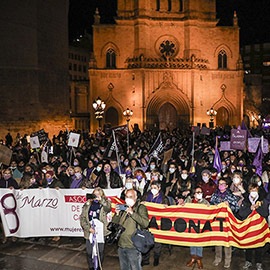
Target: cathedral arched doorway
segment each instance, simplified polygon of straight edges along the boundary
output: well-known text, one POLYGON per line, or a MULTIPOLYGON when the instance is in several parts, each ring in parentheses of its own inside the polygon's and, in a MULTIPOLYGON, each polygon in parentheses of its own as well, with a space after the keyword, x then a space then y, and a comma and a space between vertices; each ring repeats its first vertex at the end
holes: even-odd
POLYGON ((161 129, 165 129, 169 128, 171 130, 177 127, 177 111, 175 107, 170 103, 164 103, 160 108, 158 113, 159 127, 161 129))
POLYGON ((105 123, 107 124, 111 124, 112 127, 118 126, 119 124, 119 115, 117 109, 114 108, 114 107, 110 107, 106 110, 105 115, 105 123))
POLYGON ((224 126, 229 124, 229 114, 228 110, 224 107, 220 107, 217 111, 216 120, 216 125, 221 127, 225 127, 224 126))

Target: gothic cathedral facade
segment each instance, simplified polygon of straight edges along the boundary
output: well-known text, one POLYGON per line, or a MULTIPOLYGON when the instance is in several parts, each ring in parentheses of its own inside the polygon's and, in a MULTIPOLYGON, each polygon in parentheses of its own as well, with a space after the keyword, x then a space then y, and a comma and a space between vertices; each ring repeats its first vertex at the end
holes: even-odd
MULTIPOLYGON (((236 13, 232 19, 232 26, 217 26, 216 11, 216 0, 118 0, 116 24, 100 24, 100 18, 97 11, 95 15, 95 23, 93 27, 93 55, 90 61, 89 73, 90 85, 90 103, 99 96, 106 104, 104 116, 104 122, 109 122, 114 126, 126 123, 122 112, 127 108, 133 110, 131 124, 138 123, 141 129, 158 125, 161 129, 178 127, 183 123, 194 125, 201 123, 209 123, 210 117, 206 113, 211 107, 218 112, 214 119, 214 125, 222 126, 227 125, 239 125, 243 116, 243 72, 239 46, 239 30, 236 13)), ((95 130, 98 124, 92 111, 91 116, 91 131, 95 130)))

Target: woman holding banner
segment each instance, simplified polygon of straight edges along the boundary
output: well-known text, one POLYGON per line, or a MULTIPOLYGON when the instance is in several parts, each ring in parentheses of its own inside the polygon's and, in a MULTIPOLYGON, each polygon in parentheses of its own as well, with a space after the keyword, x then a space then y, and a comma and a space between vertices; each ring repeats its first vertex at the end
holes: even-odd
MULTIPOLYGON (((263 217, 267 219, 267 218, 269 214, 268 204, 265 198, 262 197, 259 193, 259 186, 254 183, 249 185, 248 190, 249 195, 245 198, 239 210, 239 215, 242 219, 246 219, 254 210, 258 213, 263 217)), ((262 270, 262 247, 258 247, 260 248, 256 248, 246 249, 245 257, 246 257, 245 265, 242 268, 246 270, 251 268, 252 266, 252 256, 253 250, 255 253, 255 257, 256 269, 258 270, 262 270)))
POLYGON ((82 212, 80 218, 80 223, 82 228, 84 232, 84 237, 86 240, 86 245, 87 257, 88 265, 90 270, 97 269, 97 265, 101 266, 104 256, 104 238, 110 233, 107 229, 108 222, 107 219, 107 215, 111 210, 111 203, 106 197, 103 190, 99 187, 97 187, 92 194, 86 194, 87 200, 82 209, 82 212), (97 248, 97 256, 91 256, 96 254, 94 253, 97 248))
MULTIPOLYGON (((194 203, 201 204, 210 205, 208 201, 207 200, 203 198, 203 191, 201 187, 196 187, 198 188, 195 188, 189 196, 185 199, 184 204, 182 204, 182 206, 186 203, 194 203)), ((188 265, 186 266, 191 267, 197 262, 198 266, 199 269, 203 269, 202 259, 203 255, 203 247, 190 247, 191 260, 186 264, 188 265)))

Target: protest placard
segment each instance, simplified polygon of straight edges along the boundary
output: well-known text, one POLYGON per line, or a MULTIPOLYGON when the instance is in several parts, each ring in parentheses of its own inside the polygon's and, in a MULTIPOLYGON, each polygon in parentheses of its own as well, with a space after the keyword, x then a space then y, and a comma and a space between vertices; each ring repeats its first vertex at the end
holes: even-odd
POLYGON ((3 145, 0 145, 0 163, 5 164, 3 165, 9 166, 13 151, 7 147, 3 145))
POLYGON ((220 151, 230 151, 232 150, 231 147, 230 143, 231 145, 230 141, 220 141, 220 151))
POLYGON ((210 129, 206 127, 202 127, 200 134, 203 135, 210 135, 210 129))
POLYGON ((80 134, 75 133, 71 132, 70 131, 68 142, 68 146, 74 147, 78 147, 79 144, 80 134))
POLYGON ((232 129, 231 132, 231 139, 230 141, 231 145, 231 149, 240 150, 244 150, 246 146, 247 135, 247 131, 246 130, 236 129, 232 129))
POLYGON ((38 136, 33 136, 35 137, 30 137, 30 145, 32 149, 35 149, 40 148, 40 142, 38 136))
MULTIPOLYGON (((259 143, 261 139, 262 138, 258 138, 254 137, 256 138, 248 138, 248 151, 252 153, 255 153, 257 150, 259 143)), ((269 148, 268 141, 269 140, 265 139, 263 141, 263 149, 262 149, 264 154, 268 153, 269 152, 269 148)))
POLYGON ((163 164, 167 164, 167 162, 171 159, 173 152, 173 148, 171 149, 167 150, 169 151, 164 152, 164 155, 163 164))

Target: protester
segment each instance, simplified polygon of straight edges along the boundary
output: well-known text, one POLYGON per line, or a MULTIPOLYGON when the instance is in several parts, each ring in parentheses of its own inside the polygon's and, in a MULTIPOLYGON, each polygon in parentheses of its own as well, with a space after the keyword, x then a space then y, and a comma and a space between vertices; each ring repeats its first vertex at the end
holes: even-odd
POLYGON ((209 170, 206 169, 202 171, 201 176, 202 174, 202 180, 197 184, 202 188, 203 192, 203 197, 209 202, 210 202, 212 195, 216 190, 217 189, 217 185, 215 183, 211 178, 210 176, 211 174, 209 170))
MULTIPOLYGON (((224 203, 229 207, 230 207, 233 213, 236 213, 239 209, 238 202, 237 204, 237 199, 232 193, 228 187, 228 180, 224 178, 221 178, 218 182, 218 188, 213 194, 210 200, 210 203, 214 205, 219 205, 220 203, 224 203)), ((224 247, 225 257, 224 269, 225 268, 230 268, 231 260, 232 249, 231 246, 229 247, 224 247)), ((222 260, 222 246, 216 246, 215 249, 215 259, 213 263, 216 267, 222 260)))
MULTIPOLYGON (((153 181, 150 185, 151 190, 147 192, 142 198, 142 202, 149 202, 162 204, 168 207, 169 203, 169 202, 167 198, 164 194, 161 189, 161 183, 158 181, 153 181)), ((154 259, 153 266, 155 266, 159 265, 159 259, 161 254, 162 244, 155 241, 154 248, 153 247, 154 255, 154 259)), ((150 251, 143 255, 142 267, 144 265, 149 265, 150 254, 150 251)))
POLYGON ((142 270, 141 266, 142 256, 140 252, 134 247, 131 237, 135 232, 137 227, 143 229, 148 227, 149 221, 148 212, 146 207, 137 200, 137 196, 136 191, 131 189, 126 192, 126 196, 125 201, 128 207, 125 211, 121 211, 116 208, 116 213, 113 218, 112 222, 122 225, 125 229, 120 236, 118 243, 118 252, 121 270, 142 270))
MULTIPOLYGON (((185 200, 183 204, 180 205, 184 206, 185 203, 195 203, 207 205, 210 205, 208 201, 207 200, 203 198, 203 191, 201 187, 198 187, 194 189, 193 190, 185 200)), ((203 257, 203 247, 190 247, 191 260, 187 263, 188 268, 193 266, 193 264, 197 263, 199 269, 203 269, 202 259, 203 257)))
MULTIPOLYGON (((268 204, 265 198, 261 197, 259 194, 259 186, 255 183, 253 183, 249 185, 248 190, 249 195, 244 200, 239 210, 239 215, 242 219, 246 219, 252 212, 253 211, 255 211, 260 214, 263 218, 267 218, 269 215, 269 211, 268 204)), ((257 247, 259 248, 254 248, 246 249, 245 256, 245 260, 246 258, 245 264, 242 268, 246 270, 251 268, 252 266, 252 256, 253 252, 255 253, 255 257, 256 269, 259 270, 263 270, 262 263, 262 247, 257 247)))
POLYGON ((97 262, 100 261, 102 265, 104 257, 104 249, 105 237, 110 233, 107 228, 108 223, 107 219, 107 215, 111 210, 111 203, 106 197, 103 190, 97 186, 92 194, 86 194, 87 200, 83 207, 82 212, 80 218, 80 224, 83 229, 84 233, 84 237, 86 240, 86 247, 88 266, 90 270, 94 270, 95 263, 92 256, 93 252, 93 242, 90 242, 90 234, 92 235, 92 239, 94 234, 102 233, 104 237, 103 241, 99 242, 98 243, 99 260, 98 258, 96 258, 97 262), (101 227, 95 227, 95 218, 101 222, 101 227), (101 232, 99 232, 99 229, 104 230, 101 232))
POLYGON ((0 180, 0 188, 4 188, 17 189, 19 188, 19 186, 16 180, 14 180, 13 176, 12 178, 12 173, 10 169, 5 169, 3 172, 3 176, 0 180))

